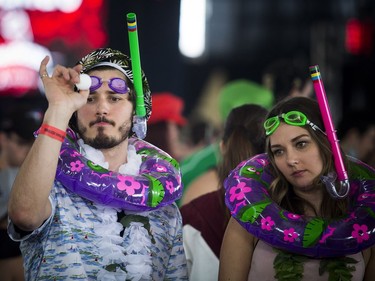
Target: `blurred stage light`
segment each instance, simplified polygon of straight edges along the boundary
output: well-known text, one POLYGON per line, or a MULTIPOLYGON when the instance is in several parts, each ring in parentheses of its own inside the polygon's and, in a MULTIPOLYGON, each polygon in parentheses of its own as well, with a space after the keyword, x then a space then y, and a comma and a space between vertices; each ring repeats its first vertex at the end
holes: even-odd
POLYGON ((181 0, 180 17, 179 44, 180 51, 184 56, 192 59, 201 57, 205 51, 206 27, 206 0, 181 0))

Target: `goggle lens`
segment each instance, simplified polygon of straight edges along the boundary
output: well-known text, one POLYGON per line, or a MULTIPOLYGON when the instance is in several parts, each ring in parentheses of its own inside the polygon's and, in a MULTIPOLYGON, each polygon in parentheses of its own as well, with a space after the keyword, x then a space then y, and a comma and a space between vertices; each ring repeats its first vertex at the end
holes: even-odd
POLYGON ((291 111, 281 116, 285 121, 286 123, 290 125, 301 126, 306 125, 307 121, 307 119, 306 115, 300 112, 296 111, 291 111))
POLYGON ((268 119, 264 122, 264 127, 266 131, 266 135, 269 135, 273 133, 279 125, 280 124, 279 117, 277 116, 275 116, 268 119))
POLYGON ((267 136, 271 135, 279 126, 280 124, 280 120, 278 119, 282 118, 285 122, 287 124, 295 126, 303 126, 307 124, 310 124, 314 130, 317 129, 324 133, 319 127, 315 125, 307 119, 307 116, 301 112, 297 111, 289 111, 291 112, 279 114, 280 115, 269 118, 264 122, 264 128, 267 136))
POLYGON ((98 89, 102 86, 103 82, 108 82, 108 85, 110 89, 117 93, 121 94, 125 94, 129 92, 130 91, 126 83, 126 81, 120 78, 112 78, 108 80, 104 80, 99 77, 95 76, 90 76, 91 80, 91 83, 90 92, 92 92, 98 89))

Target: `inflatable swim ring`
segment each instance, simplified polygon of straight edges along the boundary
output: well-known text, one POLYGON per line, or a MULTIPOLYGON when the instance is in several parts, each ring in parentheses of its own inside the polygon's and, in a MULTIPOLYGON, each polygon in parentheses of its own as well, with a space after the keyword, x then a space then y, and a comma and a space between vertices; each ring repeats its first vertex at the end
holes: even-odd
POLYGON ((313 218, 294 214, 282 208, 271 199, 268 192, 269 186, 274 178, 271 173, 271 165, 266 154, 259 154, 248 160, 243 161, 231 172, 224 184, 226 192, 225 201, 233 217, 251 234, 274 247, 291 252, 316 258, 343 256, 359 252, 375 244, 375 170, 356 159, 350 157, 349 175, 351 190, 349 196, 350 200, 350 210, 346 216, 338 219, 328 220, 317 217, 313 218))
POLYGON ((142 155, 142 162, 138 176, 120 174, 106 169, 97 165, 83 156, 79 151, 79 147, 77 143, 77 136, 72 130, 68 129, 67 134, 61 148, 56 175, 56 179, 62 183, 65 188, 89 200, 124 210, 138 212, 147 211, 171 204, 182 196, 181 176, 178 162, 161 150, 145 141, 133 137, 129 138, 129 143, 135 146, 137 154, 142 155))

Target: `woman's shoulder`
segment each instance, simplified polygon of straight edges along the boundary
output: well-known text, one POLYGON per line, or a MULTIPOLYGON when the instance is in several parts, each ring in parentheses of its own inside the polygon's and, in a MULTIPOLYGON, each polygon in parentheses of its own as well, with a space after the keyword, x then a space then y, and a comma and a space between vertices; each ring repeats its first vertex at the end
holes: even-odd
POLYGON ((363 254, 364 261, 366 265, 367 266, 370 261, 374 260, 375 263, 375 246, 373 246, 371 247, 366 249, 362 251, 362 256, 363 254))

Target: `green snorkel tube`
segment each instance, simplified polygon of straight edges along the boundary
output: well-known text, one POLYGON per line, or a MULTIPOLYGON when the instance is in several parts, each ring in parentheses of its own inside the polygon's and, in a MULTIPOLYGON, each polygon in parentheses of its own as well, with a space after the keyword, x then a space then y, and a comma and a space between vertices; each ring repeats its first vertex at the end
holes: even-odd
POLYGON ((140 57, 137 28, 136 15, 135 13, 127 13, 127 21, 129 41, 131 61, 132 62, 133 82, 136 94, 135 111, 136 113, 133 119, 133 130, 139 139, 143 139, 146 135, 147 130, 146 115, 146 111, 144 101, 144 95, 143 90, 141 68, 140 57))

